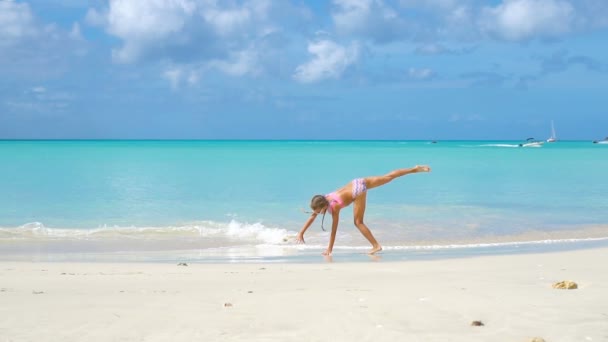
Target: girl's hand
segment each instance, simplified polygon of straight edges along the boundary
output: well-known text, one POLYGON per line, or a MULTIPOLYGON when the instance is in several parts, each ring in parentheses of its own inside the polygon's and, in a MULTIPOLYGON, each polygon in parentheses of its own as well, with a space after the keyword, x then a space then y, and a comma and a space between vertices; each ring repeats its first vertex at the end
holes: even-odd
POLYGON ((416 171, 414 172, 430 172, 431 170, 429 166, 425 165, 416 165, 415 169, 416 171))
POLYGON ((322 253, 322 255, 327 256, 331 256, 332 252, 332 251, 328 249, 322 253))
POLYGON ((299 244, 304 244, 305 242, 304 237, 302 233, 298 233, 296 237, 296 242, 299 244))

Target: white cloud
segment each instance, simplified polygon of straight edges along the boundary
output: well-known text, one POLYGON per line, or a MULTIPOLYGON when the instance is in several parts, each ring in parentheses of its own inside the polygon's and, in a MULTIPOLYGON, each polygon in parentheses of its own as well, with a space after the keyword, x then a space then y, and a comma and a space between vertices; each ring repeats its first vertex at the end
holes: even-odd
POLYGON ((413 79, 420 80, 424 80, 429 79, 435 76, 435 74, 433 70, 428 68, 410 68, 408 71, 408 76, 413 79))
POLYGON ((68 35, 69 35, 70 38, 76 40, 83 40, 79 23, 74 23, 71 30, 68 35))
POLYGON ((36 17, 28 3, 9 0, 0 0, 0 75, 6 78, 13 76, 25 77, 33 81, 40 81, 46 78, 62 74, 71 64, 72 59, 81 57, 87 53, 86 42, 81 36, 78 24, 73 25, 71 29, 63 29, 59 24, 44 22, 36 17))
POLYGON ((339 78, 347 68, 358 61, 360 54, 360 47, 356 42, 346 47, 338 44, 330 40, 322 40, 308 43, 308 52, 314 56, 309 62, 297 67, 293 76, 298 82, 309 83, 331 78, 335 79, 339 78))
POLYGON ((333 18, 337 29, 349 32, 353 32, 365 25, 372 13, 373 0, 334 0, 334 3, 337 9, 333 14, 333 18))
MULTIPOLYGON (((494 39, 506 41, 521 41, 548 38, 558 38, 572 33, 608 27, 608 1, 604 0, 498 0, 494 1, 484 0, 399 0, 398 16, 409 20, 407 27, 414 32, 409 36, 417 41, 434 42, 441 40, 463 41, 470 42, 486 39, 494 39)), ((398 40, 407 37, 397 36, 398 40)))
POLYGON ((506 40, 516 41, 525 40, 536 38, 548 38, 557 37, 572 31, 575 17, 575 9, 570 3, 562 0, 505 0, 505 2, 495 7, 485 7, 482 12, 481 23, 482 30, 506 40))
POLYGON ((64 113, 72 104, 75 99, 74 94, 60 90, 48 89, 43 86, 36 86, 14 93, 8 96, 3 103, 8 112, 17 113, 21 115, 35 113, 41 115, 45 115, 49 116, 64 113))
MULTIPOLYGON (((123 45, 113 51, 114 61, 121 63, 133 63, 149 55, 160 57, 166 57, 190 55, 205 59, 213 60, 220 56, 228 56, 242 50, 252 42, 278 30, 271 17, 274 10, 286 6, 266 0, 246 1, 240 4, 210 0, 149 0, 145 1, 119 0, 110 0, 109 8, 100 10, 90 9, 86 18, 87 22, 93 25, 103 25, 108 33, 122 40, 123 45)), ((275 13, 279 16, 298 13, 287 8, 284 13, 275 13)))
POLYGON ((121 48, 113 50, 113 57, 117 62, 128 63, 137 60, 144 51, 156 42, 166 43, 170 40, 178 40, 180 33, 196 9, 196 5, 193 1, 185 0, 151 0, 139 2, 128 0, 111 0, 107 18, 108 32, 122 39, 125 45, 121 48))
POLYGON ((162 69, 161 75, 175 85, 186 82, 196 84, 203 73, 213 69, 232 76, 257 75, 267 69, 275 70, 277 66, 271 59, 281 57, 285 45, 289 44, 287 28, 294 27, 301 29, 300 24, 310 19, 310 12, 303 8, 284 2, 276 2, 269 0, 220 1, 214 0, 153 0, 143 1, 121 0, 110 0, 106 8, 89 9, 85 20, 91 25, 101 25, 107 33, 120 39, 121 44, 112 50, 113 62, 126 64, 144 61, 154 61, 160 64, 162 69), (173 68, 177 66, 187 70, 197 69, 195 75, 191 76, 187 73, 178 75, 173 68), (167 63, 173 66, 169 70, 165 67, 167 63))
POLYGON ((106 12, 101 12, 93 8, 89 8, 85 17, 85 22, 90 25, 92 26, 96 26, 103 27, 108 25, 107 18, 108 20, 108 13, 106 12))
POLYGON ((248 25, 249 25, 252 19, 250 11, 246 8, 241 8, 224 10, 213 8, 202 13, 204 18, 214 29, 220 36, 228 36, 237 32, 238 32, 248 25))
POLYGON ((183 72, 181 68, 175 67, 167 69, 163 73, 163 77, 167 79, 170 83, 173 90, 177 89, 180 85, 183 72))
POLYGON ((227 74, 234 76, 242 76, 247 74, 254 75, 260 73, 257 67, 258 63, 258 57, 256 51, 252 49, 232 53, 230 59, 226 60, 218 60, 212 61, 208 64, 211 68, 215 68, 227 74))
POLYGON ((378 42, 386 42, 404 37, 409 34, 406 23, 397 11, 380 0, 332 0, 335 8, 332 14, 334 24, 338 33, 357 36, 361 38, 369 38, 378 42))
POLYGON ((162 78, 166 79, 170 85, 172 90, 178 90, 184 83, 191 86, 196 85, 199 81, 204 68, 204 67, 198 64, 187 65, 175 64, 164 66, 164 70, 161 74, 162 78))
POLYGON ((35 36, 37 32, 33 16, 29 6, 27 3, 19 3, 12 0, 0 1, 0 47, 15 43, 23 39, 35 36))

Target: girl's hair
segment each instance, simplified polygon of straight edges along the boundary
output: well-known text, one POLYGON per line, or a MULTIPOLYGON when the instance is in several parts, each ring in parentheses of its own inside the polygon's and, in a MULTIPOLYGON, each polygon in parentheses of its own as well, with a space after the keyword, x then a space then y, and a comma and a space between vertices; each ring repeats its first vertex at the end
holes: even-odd
POLYGON ((312 198, 310 206, 313 211, 319 210, 328 205, 329 203, 325 196, 321 195, 316 195, 312 198))
MULTIPOLYGON (((324 195, 314 195, 312 199, 310 205, 311 209, 315 212, 329 205, 329 202, 324 195)), ((324 221, 325 213, 323 213, 322 223, 321 227, 324 232, 325 230, 323 225, 324 221)))

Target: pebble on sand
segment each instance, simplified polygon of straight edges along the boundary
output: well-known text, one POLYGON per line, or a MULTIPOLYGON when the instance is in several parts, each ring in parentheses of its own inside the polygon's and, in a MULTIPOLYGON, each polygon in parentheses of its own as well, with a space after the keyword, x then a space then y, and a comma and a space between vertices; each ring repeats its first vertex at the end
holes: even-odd
POLYGON ((231 303, 226 302, 225 304, 224 302, 224 307, 231 307, 234 305, 231 303))
POLYGON ((569 281, 562 281, 554 284, 553 283, 553 288, 556 289, 577 289, 578 287, 578 286, 575 282, 569 281))
POLYGON ((484 326, 484 323, 481 321, 472 321, 471 324, 473 326, 484 326))

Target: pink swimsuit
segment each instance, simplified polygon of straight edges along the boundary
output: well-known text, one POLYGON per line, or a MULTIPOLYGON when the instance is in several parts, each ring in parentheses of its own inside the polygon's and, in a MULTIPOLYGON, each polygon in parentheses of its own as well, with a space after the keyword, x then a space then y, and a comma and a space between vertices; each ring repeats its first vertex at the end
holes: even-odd
POLYGON ((343 200, 340 197, 336 192, 331 192, 333 193, 328 194, 325 196, 329 202, 329 206, 328 208, 330 213, 332 213, 333 212, 336 205, 340 208, 341 208, 343 204, 343 200))
MULTIPOLYGON (((359 178, 352 181, 352 196, 353 200, 363 193, 367 191, 367 187, 364 178, 359 178)), ((329 209, 330 214, 335 209, 336 205, 342 208, 343 206, 343 201, 340 197, 335 191, 325 196, 329 202, 329 209)))

